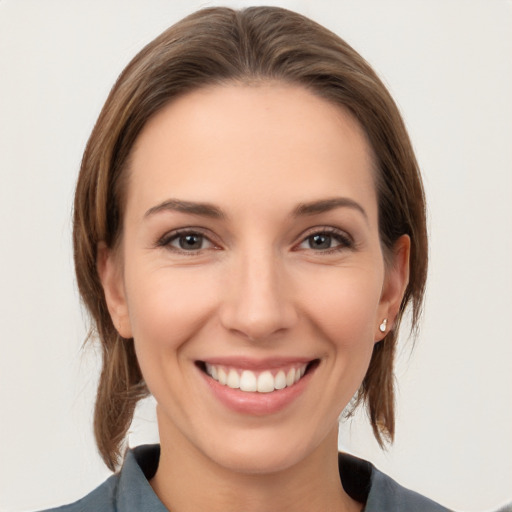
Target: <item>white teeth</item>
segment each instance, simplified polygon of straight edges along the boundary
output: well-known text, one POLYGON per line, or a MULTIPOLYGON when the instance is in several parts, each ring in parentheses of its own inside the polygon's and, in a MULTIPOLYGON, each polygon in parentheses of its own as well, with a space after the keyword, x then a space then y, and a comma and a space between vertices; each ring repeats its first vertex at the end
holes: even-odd
POLYGON ((293 367, 286 372, 280 369, 274 376, 270 370, 267 370, 257 374, 249 370, 237 370, 214 365, 209 363, 205 363, 206 373, 221 384, 229 387, 233 389, 239 389, 245 392, 251 392, 268 393, 291 386, 299 381, 305 375, 307 363, 297 368, 293 367))
POLYGON ((227 386, 234 389, 238 389, 240 386, 240 378, 236 370, 232 369, 231 369, 228 374, 227 379, 227 386))
POLYGON ((284 372, 285 371, 280 370, 277 374, 275 378, 275 384, 274 382, 275 389, 284 389, 286 386, 286 376, 284 372))
POLYGON ((288 371, 286 378, 286 382, 287 386, 291 386, 295 381, 295 370, 296 369, 292 368, 288 371))
MULTIPOLYGON (((218 381, 220 384, 225 385, 227 384, 227 375, 225 371, 221 368, 219 369, 218 370, 218 381)), ((210 375, 213 377, 213 374, 210 375)))
POLYGON ((270 371, 264 371, 259 375, 257 383, 257 391, 261 393, 266 393, 274 391, 275 387, 274 378, 270 371))
POLYGON ((245 369, 242 373, 240 380, 240 388, 242 391, 251 392, 257 391, 257 386, 258 386, 256 377, 254 373, 245 369))

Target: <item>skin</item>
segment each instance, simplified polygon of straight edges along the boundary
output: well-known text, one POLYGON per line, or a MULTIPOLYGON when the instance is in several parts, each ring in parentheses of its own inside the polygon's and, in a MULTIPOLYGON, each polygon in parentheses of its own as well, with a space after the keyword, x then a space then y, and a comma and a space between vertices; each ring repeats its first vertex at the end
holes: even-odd
POLYGON ((360 385, 368 367, 374 344, 385 336, 378 329, 384 317, 391 328, 408 279, 409 238, 400 237, 386 269, 378 232, 378 212, 370 149, 362 129, 349 113, 297 86, 273 83, 255 86, 227 85, 211 87, 192 92, 170 103, 149 121, 135 143, 130 166, 122 238, 117 251, 100 245, 98 267, 114 323, 122 337, 133 338, 142 373, 156 401, 162 452, 159 467, 151 485, 164 504, 172 511, 361 510, 362 505, 349 498, 341 486, 337 464, 338 417, 360 385), (301 395, 277 413, 259 415, 243 414, 225 407, 212 395, 196 362, 218 357, 260 359, 277 357, 314 359, 318 363, 301 395), (223 213, 218 217, 169 208, 169 200, 212 204, 223 213), (321 211, 297 214, 298 206, 334 198, 344 198, 344 204, 321 211), (176 229, 197 233, 199 250, 182 250, 176 229), (325 243, 318 249, 311 237, 316 233, 325 243))

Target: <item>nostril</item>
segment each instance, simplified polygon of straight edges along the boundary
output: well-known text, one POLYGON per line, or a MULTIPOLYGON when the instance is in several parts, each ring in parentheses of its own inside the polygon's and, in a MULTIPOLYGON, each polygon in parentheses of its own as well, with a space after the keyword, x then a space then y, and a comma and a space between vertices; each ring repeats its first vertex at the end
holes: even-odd
MULTIPOLYGON (((284 292, 284 285, 279 285, 280 278, 275 275, 267 275, 264 270, 260 275, 248 277, 243 276, 233 280, 233 289, 229 291, 219 310, 219 318, 224 328, 252 342, 262 342, 281 334, 296 325, 298 315, 292 300, 284 292)), ((247 269, 246 274, 251 272, 247 269)))

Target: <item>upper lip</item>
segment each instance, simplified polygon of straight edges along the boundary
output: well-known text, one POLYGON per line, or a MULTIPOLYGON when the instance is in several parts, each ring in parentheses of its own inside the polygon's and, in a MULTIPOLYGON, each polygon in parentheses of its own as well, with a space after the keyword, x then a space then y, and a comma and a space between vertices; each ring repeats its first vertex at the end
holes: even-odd
POLYGON ((318 358, 311 357, 278 357, 258 359, 255 358, 230 356, 231 357, 214 357, 208 358, 198 361, 198 363, 207 363, 212 365, 230 367, 255 371, 260 370, 268 370, 281 368, 294 365, 300 365, 307 364, 318 358))

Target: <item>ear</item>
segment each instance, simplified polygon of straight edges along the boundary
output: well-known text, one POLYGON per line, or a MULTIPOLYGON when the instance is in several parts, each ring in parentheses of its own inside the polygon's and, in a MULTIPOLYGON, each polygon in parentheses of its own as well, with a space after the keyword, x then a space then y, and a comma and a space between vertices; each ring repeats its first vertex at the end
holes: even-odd
POLYGON ((406 235, 402 235, 396 242, 391 255, 391 259, 386 266, 386 273, 379 305, 379 312, 378 323, 376 327, 376 341, 382 340, 394 326, 395 320, 400 308, 401 303, 409 281, 410 236, 406 235), (381 323, 386 318, 384 333, 380 328, 381 323))
POLYGON ((98 246, 97 255, 97 270, 104 292, 107 305, 113 324, 120 335, 124 338, 131 338, 132 334, 128 308, 125 291, 122 268, 122 259, 116 251, 108 248, 104 242, 100 242, 98 246))

